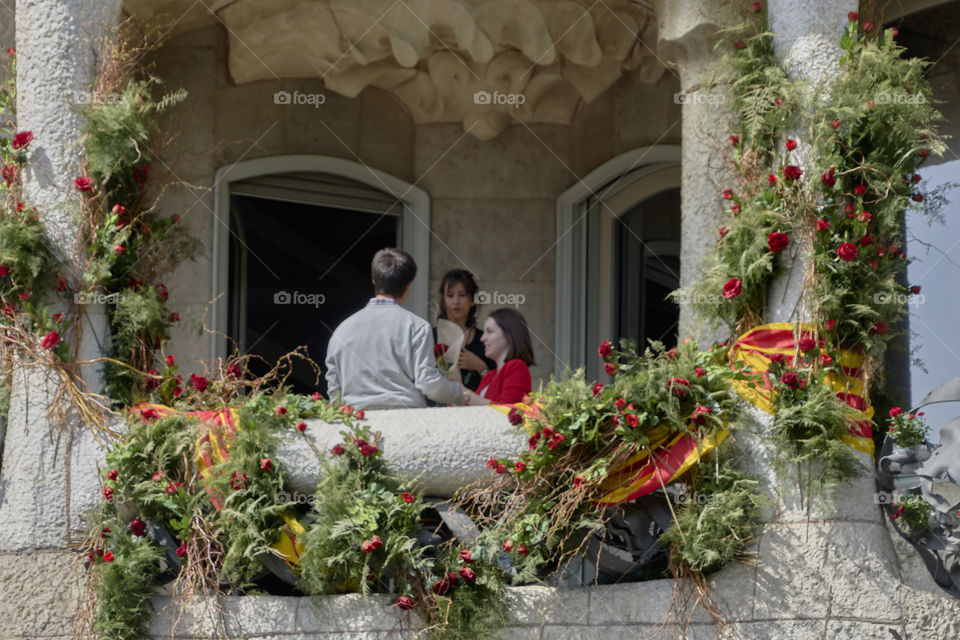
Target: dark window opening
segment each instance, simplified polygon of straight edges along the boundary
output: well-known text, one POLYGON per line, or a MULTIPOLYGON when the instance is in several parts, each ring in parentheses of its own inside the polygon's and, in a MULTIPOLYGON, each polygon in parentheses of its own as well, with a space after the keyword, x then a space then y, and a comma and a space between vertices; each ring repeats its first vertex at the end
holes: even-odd
POLYGON ((249 368, 254 375, 264 375, 283 355, 304 344, 310 356, 321 368, 319 381, 309 364, 294 360, 287 383, 298 393, 326 392, 323 362, 330 336, 339 323, 364 306, 374 292, 370 278, 370 262, 377 249, 398 245, 400 216, 391 213, 383 214, 234 194, 230 198, 231 242, 229 256, 230 271, 228 327, 231 347, 261 358, 251 358, 249 368))

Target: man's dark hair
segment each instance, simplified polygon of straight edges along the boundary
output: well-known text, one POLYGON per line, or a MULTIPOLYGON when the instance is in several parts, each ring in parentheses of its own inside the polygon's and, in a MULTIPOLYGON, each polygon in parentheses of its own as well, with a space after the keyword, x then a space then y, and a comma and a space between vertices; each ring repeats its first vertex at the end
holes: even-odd
POLYGON ((401 249, 393 248, 385 248, 378 251, 373 258, 371 266, 371 273, 375 294, 380 294, 398 298, 402 296, 408 284, 414 280, 417 272, 417 266, 411 255, 401 249))

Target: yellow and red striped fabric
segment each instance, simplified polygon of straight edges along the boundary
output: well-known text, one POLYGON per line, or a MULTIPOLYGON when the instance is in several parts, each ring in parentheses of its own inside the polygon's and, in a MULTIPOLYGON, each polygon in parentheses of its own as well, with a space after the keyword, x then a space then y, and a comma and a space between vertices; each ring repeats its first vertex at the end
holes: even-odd
MULTIPOLYGON (((617 468, 611 470, 600 486, 602 496, 595 502, 599 506, 612 506, 640 498, 674 481, 681 476, 729 435, 729 430, 725 428, 699 439, 692 435, 660 428, 652 430, 648 435, 652 444, 633 455, 617 468)), ((522 411, 525 419, 523 426, 531 436, 538 430, 534 420, 542 416, 539 404, 516 403, 511 405, 488 405, 496 410, 506 414, 515 407, 522 411)), ((697 426, 690 424, 691 429, 695 430, 697 426)))
MULTIPOLYGON (((770 364, 769 356, 779 353, 785 355, 785 363, 791 363, 797 352, 796 340, 814 337, 815 327, 807 322, 799 326, 799 335, 795 338, 796 325, 792 323, 771 323, 756 327, 739 337, 731 349, 734 360, 751 366, 759 375, 758 386, 752 387, 745 381, 734 382, 733 386, 739 395, 760 409, 772 415, 774 411, 774 390, 766 374, 770 364)), ((848 434, 842 439, 855 449, 873 455, 872 420, 875 411, 870 404, 862 376, 863 355, 855 351, 840 349, 841 376, 830 371, 826 377, 826 382, 847 405, 848 419, 848 434)))
MULTIPOLYGON (((199 410, 187 412, 183 415, 201 420, 208 428, 203 428, 197 438, 195 448, 194 463, 202 478, 207 479, 213 474, 211 468, 221 463, 229 457, 229 451, 234 435, 239 429, 238 417, 235 409, 227 407, 219 411, 199 410)), ((278 541, 270 546, 289 566, 299 565, 304 546, 297 538, 306 531, 298 520, 284 512, 281 516, 285 522, 285 526, 278 541)), ((152 409, 160 416, 172 414, 175 410, 164 405, 143 403, 132 409, 142 417, 144 412, 152 409)), ((223 497, 208 487, 208 494, 214 507, 219 510, 223 505, 223 497)))

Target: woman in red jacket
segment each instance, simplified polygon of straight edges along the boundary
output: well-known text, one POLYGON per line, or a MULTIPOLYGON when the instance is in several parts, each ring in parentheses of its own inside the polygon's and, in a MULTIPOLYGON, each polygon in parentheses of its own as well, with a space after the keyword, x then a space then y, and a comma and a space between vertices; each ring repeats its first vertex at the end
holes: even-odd
POLYGON ((481 338, 485 349, 485 356, 497 362, 497 369, 489 371, 481 380, 475 393, 464 388, 465 403, 470 405, 491 404, 509 404, 520 402, 532 388, 531 376, 529 368, 535 364, 531 340, 525 319, 518 311, 508 308, 501 308, 491 313, 485 321, 483 334, 481 338))

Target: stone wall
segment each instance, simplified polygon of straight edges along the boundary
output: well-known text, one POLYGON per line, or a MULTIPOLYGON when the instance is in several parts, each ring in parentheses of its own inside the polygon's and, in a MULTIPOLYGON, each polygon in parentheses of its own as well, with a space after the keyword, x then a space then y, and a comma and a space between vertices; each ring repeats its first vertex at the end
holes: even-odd
POLYGON ((322 80, 275 80, 236 85, 228 75, 226 37, 222 26, 215 25, 185 33, 170 41, 158 56, 158 71, 170 88, 185 87, 191 95, 172 117, 171 129, 179 135, 168 153, 167 168, 177 178, 194 186, 168 189, 160 204, 160 211, 180 214, 184 225, 208 247, 207 256, 181 267, 168 281, 171 309, 179 312, 183 320, 174 330, 166 352, 175 354, 187 372, 200 369, 209 352, 209 337, 198 334, 200 320, 211 297, 210 247, 215 226, 212 189, 215 171, 228 163, 271 155, 300 153, 329 155, 361 162, 423 188, 432 196, 431 257, 429 268, 431 309, 437 310, 439 282, 446 269, 465 268, 474 272, 483 291, 522 294, 526 302, 520 309, 531 326, 538 366, 533 369, 534 379, 548 376, 555 368, 555 199, 576 180, 613 156, 643 145, 681 143, 680 106, 672 99, 680 84, 675 75, 665 72, 656 83, 642 82, 640 71, 626 74, 591 104, 581 104, 572 126, 514 123, 493 140, 483 142, 464 132, 462 124, 415 124, 403 104, 391 94, 369 87, 353 100, 324 89, 322 80), (322 93, 327 101, 319 108, 274 104, 274 92, 322 93))

